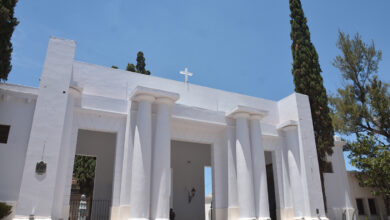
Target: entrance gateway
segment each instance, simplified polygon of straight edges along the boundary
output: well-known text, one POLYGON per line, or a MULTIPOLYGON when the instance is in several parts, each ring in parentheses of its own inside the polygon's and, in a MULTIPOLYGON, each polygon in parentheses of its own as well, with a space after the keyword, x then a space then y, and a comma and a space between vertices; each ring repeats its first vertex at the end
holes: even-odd
MULTIPOLYGON (((37 219, 68 219, 69 215, 73 165, 76 154, 81 154, 80 139, 103 132, 110 140, 106 147, 112 152, 111 175, 105 176, 101 182, 108 189, 103 198, 110 201, 109 219, 155 220, 168 219, 171 207, 175 212, 177 220, 205 218, 204 199, 203 176, 199 175, 205 166, 212 166, 212 220, 262 219, 326 219, 324 209, 314 136, 308 97, 300 94, 293 94, 279 101, 271 101, 156 77, 74 61, 75 41, 51 38, 48 49, 39 88, 25 88, 9 85, 7 89, 28 96, 32 100, 23 103, 31 108, 31 118, 22 122, 24 127, 31 127, 31 130, 20 130, 20 137, 27 137, 25 144, 19 146, 25 148, 24 167, 20 169, 20 185, 15 201, 15 219, 25 219, 32 215, 37 219), (42 159, 47 166, 45 174, 35 174, 35 165, 42 159)), ((99 164, 98 143, 90 144, 97 140, 92 138, 85 142, 89 151, 85 154, 96 157, 97 173, 99 164)))

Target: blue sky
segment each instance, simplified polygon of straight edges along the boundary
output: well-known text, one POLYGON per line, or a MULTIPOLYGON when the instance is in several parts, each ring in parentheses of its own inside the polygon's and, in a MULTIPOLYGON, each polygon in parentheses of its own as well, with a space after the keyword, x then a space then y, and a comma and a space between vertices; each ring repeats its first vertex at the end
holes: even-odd
MULTIPOLYGON (((247 0, 243 1, 221 0, 168 0, 164 1, 144 0, 99 0, 89 1, 69 0, 65 1, 51 0, 36 0, 32 1, 19 1, 15 12, 20 22, 14 33, 12 40, 14 47, 12 71, 7 82, 32 86, 38 86, 47 47, 49 36, 55 36, 75 40, 77 44, 75 59, 104 66, 118 65, 123 70, 128 62, 134 62, 138 51, 142 50, 145 54, 148 69, 156 76, 182 81, 184 77, 177 72, 187 67, 195 75, 189 79, 191 83, 273 100, 278 100, 292 93, 294 89, 291 71, 292 58, 290 48, 289 4, 287 0, 281 1, 247 0)), ((324 82, 329 94, 335 93, 336 89, 342 85, 341 76, 338 70, 332 66, 332 61, 339 52, 335 45, 339 30, 352 34, 359 32, 366 41, 374 40, 377 47, 383 51, 383 60, 380 65, 380 78, 390 83, 390 0, 365 1, 361 0, 321 0, 301 0, 309 24, 312 40, 318 52, 323 73, 324 82)))

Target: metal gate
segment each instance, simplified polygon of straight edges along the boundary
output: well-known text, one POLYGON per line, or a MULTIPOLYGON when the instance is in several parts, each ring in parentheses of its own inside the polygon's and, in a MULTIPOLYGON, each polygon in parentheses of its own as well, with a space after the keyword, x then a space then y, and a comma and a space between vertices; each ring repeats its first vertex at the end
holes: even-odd
POLYGON ((110 219, 110 215, 111 201, 109 200, 96 200, 84 199, 86 200, 78 199, 71 199, 70 201, 69 220, 108 220, 110 219))

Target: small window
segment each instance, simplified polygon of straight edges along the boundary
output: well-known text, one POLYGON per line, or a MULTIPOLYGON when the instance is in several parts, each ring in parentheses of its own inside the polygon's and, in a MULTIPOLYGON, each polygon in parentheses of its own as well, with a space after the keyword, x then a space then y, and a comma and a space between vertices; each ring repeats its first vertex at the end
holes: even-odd
POLYGON ((368 199, 368 202, 371 216, 372 215, 377 215, 376 205, 375 203, 375 199, 368 199))
POLYGON ((333 173, 333 167, 332 162, 328 161, 326 161, 324 165, 324 173, 333 173))
POLYGON ((10 126, 8 125, 0 125, 0 143, 5 143, 5 144, 7 143, 10 129, 10 126))
POLYGON ((365 215, 363 200, 364 199, 356 199, 357 207, 359 216, 360 215, 365 215))

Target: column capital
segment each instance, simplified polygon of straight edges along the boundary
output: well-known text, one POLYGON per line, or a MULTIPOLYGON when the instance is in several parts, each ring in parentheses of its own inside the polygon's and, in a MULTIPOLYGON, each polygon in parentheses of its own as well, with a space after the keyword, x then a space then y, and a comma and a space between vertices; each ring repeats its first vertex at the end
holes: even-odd
POLYGON ((226 114, 227 117, 236 118, 241 118, 243 117, 252 119, 256 120, 257 119, 259 120, 265 117, 268 113, 267 111, 259 109, 254 108, 247 106, 238 105, 238 106, 233 109, 233 110, 226 114))
POLYGON ((147 94, 137 94, 137 95, 132 97, 132 100, 135 101, 146 101, 151 103, 155 101, 155 97, 151 95, 147 94))
POLYGON ((169 105, 174 103, 176 101, 172 99, 167 97, 158 97, 155 102, 159 104, 161 103, 165 104, 169 104, 169 105))
POLYGON ((70 94, 76 97, 76 96, 80 96, 82 93, 83 92, 83 88, 79 86, 77 82, 73 81, 70 83, 69 90, 69 94, 70 94))
MULTIPOLYGON (((167 91, 156 89, 141 86, 137 86, 132 92, 129 98, 133 101, 137 101, 141 98, 146 98, 146 96, 152 97, 154 99, 150 102, 156 101, 155 100, 159 102, 164 102, 168 103, 170 102, 172 103, 178 100, 180 96, 179 95, 178 93, 175 93, 167 91)), ((151 100, 151 97, 146 99, 151 100)))
POLYGON ((250 116, 250 120, 259 120, 263 119, 266 115, 264 114, 251 114, 250 116))
POLYGON ((280 123, 277 127, 278 130, 288 131, 289 130, 296 129, 298 125, 298 122, 294 120, 290 120, 286 121, 282 123, 280 123))

